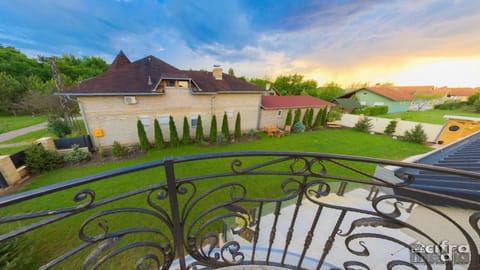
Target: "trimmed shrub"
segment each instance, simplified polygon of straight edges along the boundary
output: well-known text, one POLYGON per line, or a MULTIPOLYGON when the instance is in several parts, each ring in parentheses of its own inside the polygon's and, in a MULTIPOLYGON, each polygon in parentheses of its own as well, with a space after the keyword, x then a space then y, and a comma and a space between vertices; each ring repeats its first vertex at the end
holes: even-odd
POLYGON ((0 269, 5 270, 30 269, 33 269, 32 262, 33 252, 32 243, 23 235, 19 235, 2 242, 0 246, 0 269))
POLYGON ((310 108, 308 112, 309 112, 308 119, 308 128, 311 129, 314 127, 314 109, 312 108, 310 108))
POLYGON ((219 144, 225 144, 227 143, 227 139, 228 138, 224 137, 223 133, 219 133, 216 138, 216 143, 219 144))
POLYGON ((62 138, 72 133, 72 131, 69 125, 65 122, 57 118, 50 118, 48 121, 47 130, 50 132, 54 133, 57 137, 62 138))
POLYGON ((154 136, 155 144, 156 148, 163 148, 165 147, 165 143, 162 130, 161 129, 158 119, 155 119, 154 122, 154 136))
POLYGON ((300 133, 305 131, 305 127, 304 125, 301 121, 297 121, 292 127, 292 132, 296 133, 300 133))
POLYGON ((328 107, 324 106, 326 107, 321 108, 318 112, 315 120, 314 127, 323 127, 325 124, 327 119, 328 107))
POLYGON ((216 115, 213 115, 211 121, 210 131, 209 136, 209 141, 212 143, 216 143, 217 139, 217 124, 216 115))
POLYGON ((120 157, 125 156, 128 151, 128 149, 127 147, 120 144, 119 142, 115 141, 114 142, 111 151, 113 156, 116 157, 120 157))
POLYGON ((367 117, 362 117, 364 118, 359 119, 357 123, 355 124, 354 129, 358 131, 364 132, 368 132, 372 129, 373 125, 371 122, 371 119, 367 117))
POLYGON ((453 110, 461 108, 467 105, 474 105, 475 100, 471 100, 472 96, 470 96, 468 102, 460 102, 448 101, 442 104, 435 105, 434 108, 434 109, 445 110, 453 110))
POLYGON ((64 161, 73 164, 77 164, 82 162, 87 161, 91 159, 91 154, 88 152, 81 150, 78 144, 73 144, 72 147, 72 151, 66 155, 64 157, 64 161))
POLYGON ((302 122, 307 129, 308 127, 308 122, 309 112, 309 108, 305 109, 305 111, 303 115, 302 122))
POLYGON ((150 144, 147 137, 144 127, 144 126, 140 119, 138 119, 137 122, 137 133, 139 138, 140 148, 143 151, 148 151, 150 148, 150 144))
POLYGON ((388 113, 388 106, 364 106, 364 107, 356 109, 352 112, 355 114, 363 114, 367 116, 372 116, 386 114, 388 113))
POLYGON ((229 134, 228 120, 226 112, 224 112, 223 119, 222 118, 222 122, 221 133, 228 142, 229 134))
POLYGON ((185 116, 184 115, 183 125, 182 140, 182 144, 190 144, 191 142, 190 133, 190 129, 187 117, 185 116))
POLYGON ((287 114, 285 122, 285 126, 288 126, 286 125, 291 126, 292 124, 292 111, 293 110, 289 109, 287 114))
POLYGON ((32 145, 25 150, 25 162, 28 169, 31 173, 38 173, 55 169, 60 167, 63 163, 63 159, 55 152, 46 150, 40 145, 32 145))
POLYGON ((299 121, 300 121, 301 115, 301 110, 302 109, 298 108, 295 110, 293 123, 295 124, 296 123, 299 121))
POLYGON ((404 140, 411 142, 421 144, 425 143, 427 139, 427 135, 425 133, 421 124, 417 124, 414 128, 408 131, 405 131, 404 138, 404 140))
POLYGON ((336 106, 336 107, 328 112, 326 118, 328 122, 334 122, 332 121, 340 120, 342 117, 342 110, 341 106, 336 106))
POLYGON ((202 143, 204 139, 204 135, 203 130, 202 120, 200 115, 198 115, 197 122, 196 130, 196 134, 195 139, 196 143, 202 143))
POLYGON ((180 143, 176 127, 174 120, 172 116, 169 117, 169 122, 170 140, 170 146, 173 147, 178 147, 180 143))
POLYGON ((240 140, 241 136, 242 136, 241 131, 241 119, 240 112, 237 112, 235 123, 235 126, 234 137, 236 141, 240 140))
POLYGON ((384 131, 384 133, 390 136, 395 133, 395 132, 397 125, 398 122, 395 120, 391 120, 387 126, 386 127, 384 131))

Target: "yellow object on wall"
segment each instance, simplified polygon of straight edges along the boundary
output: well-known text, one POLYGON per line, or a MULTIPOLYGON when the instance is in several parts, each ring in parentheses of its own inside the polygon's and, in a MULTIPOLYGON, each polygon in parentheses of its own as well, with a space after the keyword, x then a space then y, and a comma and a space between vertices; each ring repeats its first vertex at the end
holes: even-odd
POLYGON ((93 131, 93 135, 96 137, 102 137, 104 136, 104 132, 103 129, 94 129, 93 131))
POLYGON ((459 139, 480 131, 480 118, 469 117, 455 116, 447 115, 443 117, 447 119, 447 123, 440 134, 436 143, 440 144, 447 145, 459 139))

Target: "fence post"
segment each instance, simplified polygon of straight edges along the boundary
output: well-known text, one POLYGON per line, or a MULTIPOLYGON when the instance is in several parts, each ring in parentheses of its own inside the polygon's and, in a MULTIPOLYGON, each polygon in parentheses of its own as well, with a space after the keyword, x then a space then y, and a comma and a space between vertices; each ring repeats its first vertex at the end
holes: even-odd
POLYGON ((165 168, 169 199, 172 218, 173 224, 173 234, 174 246, 177 252, 179 263, 180 269, 184 270, 186 267, 184 247, 184 234, 183 225, 180 219, 180 213, 177 194, 177 190, 175 173, 174 168, 174 159, 170 156, 164 159, 165 168))

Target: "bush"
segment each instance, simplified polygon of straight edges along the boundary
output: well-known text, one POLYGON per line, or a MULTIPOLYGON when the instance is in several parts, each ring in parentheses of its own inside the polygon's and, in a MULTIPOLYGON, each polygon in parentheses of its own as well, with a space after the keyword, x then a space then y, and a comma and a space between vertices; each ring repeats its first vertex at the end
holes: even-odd
POLYGON ((469 102, 456 102, 448 101, 444 103, 440 104, 434 106, 434 109, 445 110, 453 110, 461 108, 467 105, 473 105, 474 101, 470 104, 470 99, 472 96, 469 97, 469 102))
POLYGON ((357 123, 355 124, 354 129, 358 131, 364 132, 368 132, 372 129, 373 125, 371 122, 371 119, 367 117, 362 117, 364 118, 359 119, 357 123))
POLYGON ((209 135, 209 139, 211 143, 216 143, 217 139, 217 124, 216 115, 213 115, 211 121, 210 131, 209 135))
POLYGON ((301 121, 297 121, 292 127, 292 132, 296 133, 300 133, 305 131, 305 127, 304 125, 301 121))
POLYGON ((219 144, 225 144, 227 143, 227 139, 228 138, 224 137, 223 133, 219 133, 216 137, 216 143, 219 144))
POLYGON ((322 108, 318 111, 315 121, 314 126, 315 127, 322 127, 325 125, 327 118, 328 111, 328 107, 326 106, 322 108))
POLYGON ((127 147, 120 144, 119 142, 115 141, 114 142, 111 151, 113 156, 116 157, 120 157, 125 156, 128 151, 128 149, 127 147))
POLYGON ((154 121, 154 134, 155 144, 156 148, 163 148, 165 147, 165 143, 162 131, 160 127, 159 122, 156 118, 154 121))
POLYGON ((91 159, 91 157, 90 153, 85 151, 81 150, 78 144, 74 144, 73 146, 72 144, 72 151, 66 155, 64 157, 64 161, 73 164, 77 164, 82 162, 87 161, 91 159))
POLYGON ((411 142, 422 144, 426 142, 427 138, 427 136, 425 133, 421 124, 417 124, 414 128, 410 130, 405 132, 404 136, 404 140, 411 142))
POLYGON ((236 141, 240 140, 241 136, 242 136, 241 131, 241 119, 240 112, 237 112, 235 123, 235 126, 234 137, 236 141))
POLYGON ((31 173, 38 173, 55 169, 60 167, 63 163, 63 159, 55 152, 46 150, 40 145, 32 145, 25 150, 25 162, 28 169, 31 173))
POLYGON ((150 148, 150 144, 147 137, 144 127, 144 126, 140 119, 138 119, 137 122, 137 133, 139 138, 140 148, 143 151, 148 151, 150 148))
POLYGON ((196 143, 202 143, 204 139, 204 135, 203 130, 202 120, 200 115, 198 115, 197 122, 196 130, 196 134, 195 139, 196 143))
POLYGON ((51 118, 48 120, 48 124, 47 127, 48 131, 54 133, 57 137, 62 138, 72 133, 72 131, 69 125, 63 121, 57 118, 51 118))
POLYGON ((190 129, 187 117, 185 116, 184 115, 183 125, 182 140, 182 144, 190 144, 191 142, 190 133, 190 129))
POLYGON ((384 133, 390 136, 390 135, 394 134, 396 129, 397 125, 398 122, 395 120, 391 120, 387 126, 386 127, 384 131, 384 133))
POLYGON ((2 242, 0 246, 0 269, 5 270, 29 269, 33 269, 32 264, 31 266, 32 261, 33 251, 32 245, 24 235, 20 235, 9 239, 2 242))
POLYGON ((170 141, 170 146, 175 147, 179 146, 180 143, 176 127, 174 120, 172 116, 170 116, 169 119, 169 123, 170 141))
POLYGON ((378 115, 387 114, 388 112, 388 106, 364 106, 364 107, 356 109, 352 112, 355 114, 363 114, 367 116, 374 116, 378 115))
POLYGON ((289 109, 287 114, 285 122, 285 126, 288 126, 286 125, 291 126, 292 124, 292 111, 293 110, 289 109))
POLYGON ((337 105, 334 109, 330 110, 327 114, 327 120, 328 122, 332 122, 338 120, 340 120, 342 117, 342 107, 337 105))
POLYGON ((222 123, 221 132, 225 139, 228 140, 229 136, 229 133, 228 120, 226 112, 224 112, 223 119, 222 118, 222 123))

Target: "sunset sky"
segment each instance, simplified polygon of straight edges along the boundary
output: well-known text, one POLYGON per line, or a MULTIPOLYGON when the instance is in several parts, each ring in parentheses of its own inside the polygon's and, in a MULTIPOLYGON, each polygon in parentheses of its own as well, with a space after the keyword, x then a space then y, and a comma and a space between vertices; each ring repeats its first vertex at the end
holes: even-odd
POLYGON ((232 67, 238 76, 274 78, 279 75, 298 73, 317 80, 321 84, 334 81, 346 86, 354 82, 392 82, 398 85, 480 86, 480 0, 362 0, 310 1, 250 0, 246 1, 224 0, 217 1, 187 0, 180 1, 120 0, 101 1, 91 0, 74 1, 56 0, 22 0, 0 1, 0 45, 13 46, 30 56, 72 54, 79 56, 99 56, 110 62, 121 49, 132 61, 151 54, 181 69, 211 69, 214 64, 220 64, 226 69, 232 67))

